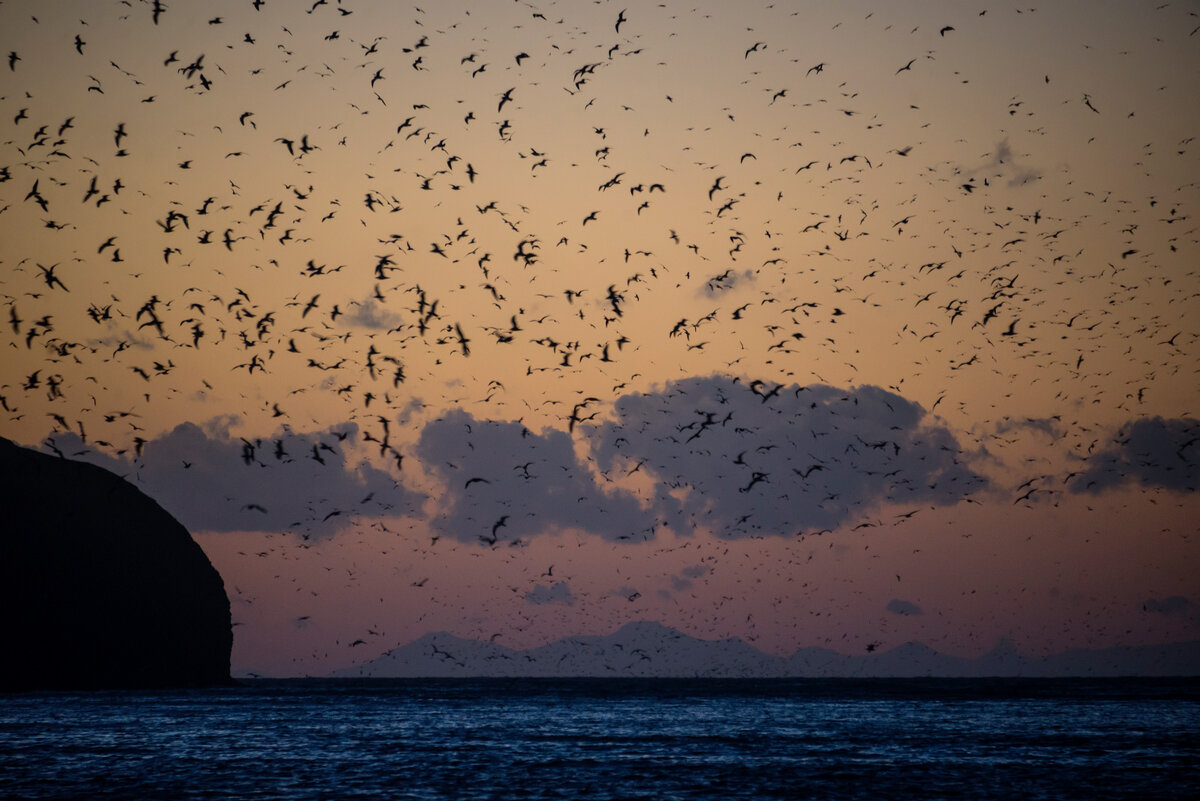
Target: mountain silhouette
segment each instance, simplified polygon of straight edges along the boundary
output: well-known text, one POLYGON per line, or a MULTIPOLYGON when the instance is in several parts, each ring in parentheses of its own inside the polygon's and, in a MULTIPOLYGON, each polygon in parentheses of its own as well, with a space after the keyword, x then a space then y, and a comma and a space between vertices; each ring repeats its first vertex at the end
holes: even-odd
POLYGON ((723 678, 842 677, 962 677, 1021 676, 1030 677, 1152 675, 1165 676, 1200 675, 1200 641, 1095 650, 1078 649, 1044 657, 1022 655, 1008 641, 1001 641, 992 651, 974 659, 941 654, 923 643, 909 642, 891 649, 850 656, 820 647, 801 648, 786 658, 767 654, 740 639, 708 640, 696 638, 653 621, 634 621, 606 636, 571 636, 529 650, 515 650, 496 643, 461 638, 445 632, 431 633, 336 675, 346 677, 700 677, 723 678))

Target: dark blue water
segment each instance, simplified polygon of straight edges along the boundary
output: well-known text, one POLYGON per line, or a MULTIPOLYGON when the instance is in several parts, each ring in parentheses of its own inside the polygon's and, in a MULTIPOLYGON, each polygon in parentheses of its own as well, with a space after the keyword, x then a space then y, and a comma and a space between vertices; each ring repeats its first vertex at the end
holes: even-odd
POLYGON ((1200 799, 1200 681, 1196 680, 928 680, 542 680, 260 681, 218 690, 0 695, 0 799, 62 799, 624 799, 906 798, 1137 799, 1200 799))

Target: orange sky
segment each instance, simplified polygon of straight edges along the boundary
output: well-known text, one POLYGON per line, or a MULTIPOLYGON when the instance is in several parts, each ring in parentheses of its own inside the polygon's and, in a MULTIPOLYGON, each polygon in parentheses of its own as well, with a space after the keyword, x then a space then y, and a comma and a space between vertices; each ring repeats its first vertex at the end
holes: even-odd
POLYGON ((572 633, 605 633, 632 619, 656 619, 700 637, 741 636, 776 654, 818 644, 846 650, 918 639, 953 653, 981 653, 1003 636, 1030 650, 1161 642, 1197 636, 1197 380, 1200 282, 1196 223, 1200 17, 1187 5, 1064 4, 1050 9, 944 4, 783 4, 441 3, 431 7, 330 0, 308 8, 277 2, 166 3, 156 22, 153 2, 45 5, 11 0, 1 5, 0 296, 6 315, 0 435, 101 463, 127 476, 188 525, 226 580, 236 616, 234 671, 297 675, 344 667, 435 629, 527 647, 572 633))

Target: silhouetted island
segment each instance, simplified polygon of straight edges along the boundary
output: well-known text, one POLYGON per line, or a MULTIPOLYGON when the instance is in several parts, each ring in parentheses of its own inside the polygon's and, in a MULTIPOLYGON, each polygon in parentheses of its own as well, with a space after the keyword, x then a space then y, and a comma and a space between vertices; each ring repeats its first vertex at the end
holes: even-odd
POLYGON ((148 496, 120 477, 97 466, 40 453, 0 437, 0 606, 4 611, 4 656, 0 661, 0 690, 140 688, 229 684, 232 638, 230 606, 221 577, 186 529, 148 496))

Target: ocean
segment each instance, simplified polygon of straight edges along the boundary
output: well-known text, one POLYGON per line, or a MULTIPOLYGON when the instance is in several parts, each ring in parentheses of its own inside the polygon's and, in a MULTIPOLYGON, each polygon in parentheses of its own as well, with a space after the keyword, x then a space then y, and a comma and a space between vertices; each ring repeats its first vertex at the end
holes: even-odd
POLYGON ((65 692, 0 695, 0 799, 272 799, 283 801, 350 799, 818 799, 1200 799, 1200 679, 1150 679, 974 679, 772 680, 610 679, 252 680, 227 688, 177 691, 65 692))

